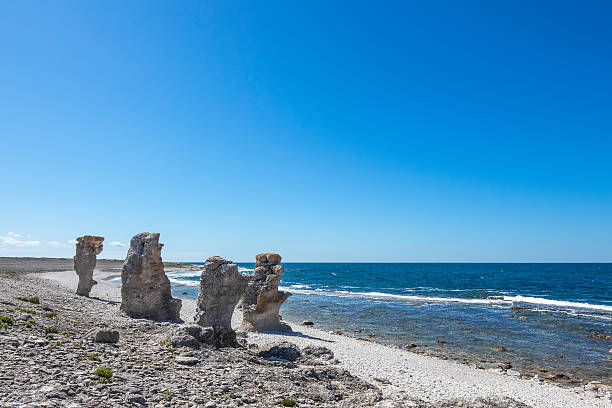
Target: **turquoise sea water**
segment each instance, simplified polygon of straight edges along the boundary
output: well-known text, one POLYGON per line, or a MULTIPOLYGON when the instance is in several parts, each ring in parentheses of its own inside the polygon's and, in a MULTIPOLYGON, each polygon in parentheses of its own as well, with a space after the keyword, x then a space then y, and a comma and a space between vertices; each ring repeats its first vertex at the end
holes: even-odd
MULTIPOLYGON (((314 321, 318 327, 401 347, 410 343, 417 343, 416 351, 476 363, 500 361, 509 362, 520 372, 542 375, 565 374, 559 381, 594 380, 612 383, 612 341, 587 336, 597 334, 612 337, 612 264, 417 264, 321 263, 286 263, 280 288, 293 294, 280 310, 284 319, 299 322, 305 319, 314 321)), ((168 272, 175 296, 196 298, 200 274, 193 271, 168 272)), ((239 264, 242 273, 250 273, 254 264, 239 264)))

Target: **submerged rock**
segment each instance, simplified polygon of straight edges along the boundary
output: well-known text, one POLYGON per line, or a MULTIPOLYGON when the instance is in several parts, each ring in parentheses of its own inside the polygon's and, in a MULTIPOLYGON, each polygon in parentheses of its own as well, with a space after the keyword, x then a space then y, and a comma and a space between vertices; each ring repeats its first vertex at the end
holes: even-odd
POLYGON ((180 320, 181 300, 172 298, 170 282, 164 271, 161 255, 163 244, 159 244, 159 233, 150 233, 146 232, 135 235, 131 240, 130 248, 122 268, 122 286, 121 290, 122 298, 120 310, 129 316, 168 320, 180 320))
POLYGON ((278 287, 281 277, 284 272, 284 268, 280 264, 281 260, 281 256, 277 254, 260 254, 256 256, 256 261, 253 275, 247 286, 243 300, 243 318, 242 329, 249 331, 291 331, 289 326, 280 322, 279 310, 281 306, 291 295, 289 292, 278 291, 278 287))
POLYGON ((83 296, 89 296, 91 290, 97 282, 93 278, 93 273, 97 259, 97 255, 101 253, 103 246, 104 237, 87 235, 77 238, 76 249, 76 254, 74 257, 74 267, 79 279, 76 294, 83 296))
POLYGON ((237 265, 218 256, 214 256, 207 259, 204 270, 201 275, 196 312, 195 321, 202 326, 210 326, 221 328, 231 329, 231 319, 236 305, 242 296, 245 290, 248 281, 247 277, 241 275, 238 271, 237 265))

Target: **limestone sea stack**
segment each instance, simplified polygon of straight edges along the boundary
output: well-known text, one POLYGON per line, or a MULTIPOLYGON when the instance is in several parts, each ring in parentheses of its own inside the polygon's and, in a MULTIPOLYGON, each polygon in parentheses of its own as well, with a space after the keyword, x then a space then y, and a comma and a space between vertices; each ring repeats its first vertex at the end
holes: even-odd
POLYGON ((159 233, 153 233, 143 232, 132 237, 128 253, 122 269, 122 286, 121 291, 122 299, 120 310, 129 316, 134 317, 152 318, 162 320, 180 320, 181 300, 172 298, 170 282, 164 271, 164 267, 161 256, 161 250, 164 244, 159 244, 159 233))
POLYGON ((76 249, 76 254, 74 257, 74 267, 79 279, 76 294, 83 296, 89 296, 92 287, 97 283, 93 278, 93 273, 96 263, 98 254, 100 254, 103 248, 102 242, 104 241, 104 237, 87 235, 77 238, 76 249))
POLYGON ((291 331, 289 326, 280 322, 279 311, 281 306, 291 295, 291 293, 279 291, 278 287, 281 277, 284 272, 284 268, 280 264, 281 260, 281 256, 277 254, 270 253, 266 254, 260 254, 256 256, 256 262, 253 275, 247 286, 242 304, 243 308, 243 322, 241 328, 248 331, 291 331))
POLYGON ((238 267, 230 261, 224 259, 218 256, 214 256, 207 259, 201 277, 198 296, 195 320, 200 326, 231 329, 231 319, 236 305, 244 293, 248 281, 248 277, 242 276, 238 271, 238 267))

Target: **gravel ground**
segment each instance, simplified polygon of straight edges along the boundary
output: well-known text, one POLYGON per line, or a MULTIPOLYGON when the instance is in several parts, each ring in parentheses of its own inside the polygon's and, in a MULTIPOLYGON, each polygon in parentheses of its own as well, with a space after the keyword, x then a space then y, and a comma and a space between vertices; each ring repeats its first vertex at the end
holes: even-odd
MULTIPOLYGON (((0 342, 3 346, 0 356, 0 406, 15 402, 23 404, 60 403, 52 406, 124 406, 128 405, 229 407, 234 406, 278 407, 282 398, 293 398, 299 407, 319 406, 326 407, 516 407, 566 407, 579 408, 612 407, 610 391, 593 385, 586 392, 583 387, 568 389, 537 380, 521 379, 500 370, 482 370, 357 339, 338 335, 291 323, 295 333, 275 334, 238 333, 246 347, 219 350, 204 346, 199 350, 177 349, 172 353, 159 343, 186 325, 127 318, 118 315, 120 288, 103 280, 116 274, 116 270, 97 270, 95 277, 100 283, 93 288, 90 299, 73 295, 77 275, 71 271, 24 276, 20 274, 0 274, 0 314, 13 316, 15 322, 10 329, 0 331, 0 342), (302 357, 295 362, 265 360, 257 355, 258 346, 288 341, 302 351, 302 357), (122 334, 118 344, 95 343, 91 339, 91 331, 101 327, 116 329, 122 334), (91 371, 100 364, 107 364, 117 373, 109 385, 98 383, 91 371), (306 346, 320 346, 331 350, 335 358, 330 361, 320 361, 308 355, 306 346), (40 305, 30 305, 14 298, 34 294, 41 296, 40 305), (53 324, 60 331, 50 339, 44 335, 43 329, 53 324), (45 317, 44 306, 59 314, 51 318, 45 317), (17 311, 17 307, 35 309, 35 315, 17 311), (36 321, 31 329, 22 325, 29 317, 36 321), (87 359, 94 352, 101 356, 101 363, 87 359), (179 364, 179 360, 191 361, 190 366, 179 364), (61 332, 72 332, 69 337, 61 332)), ((189 323, 193 318, 195 301, 183 300, 182 318, 189 323)), ((241 315, 238 310, 234 317, 235 327, 240 323, 241 315)))

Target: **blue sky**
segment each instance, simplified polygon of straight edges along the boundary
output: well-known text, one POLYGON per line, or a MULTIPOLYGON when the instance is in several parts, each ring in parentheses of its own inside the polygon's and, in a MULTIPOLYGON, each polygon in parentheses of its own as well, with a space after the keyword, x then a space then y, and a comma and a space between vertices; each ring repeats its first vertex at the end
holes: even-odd
POLYGON ((249 262, 261 251, 279 252, 286 261, 589 261, 612 262, 612 7, 609 2, 332 2, 220 2, 22 1, 0 3, 0 169, 2 176, 0 207, 0 256, 73 256, 72 238, 88 233, 107 237, 103 258, 124 258, 131 235, 144 231, 160 232, 166 260, 201 261, 212 254, 249 262))

